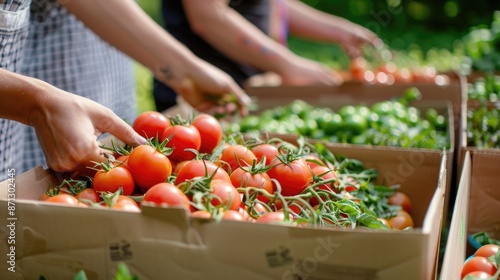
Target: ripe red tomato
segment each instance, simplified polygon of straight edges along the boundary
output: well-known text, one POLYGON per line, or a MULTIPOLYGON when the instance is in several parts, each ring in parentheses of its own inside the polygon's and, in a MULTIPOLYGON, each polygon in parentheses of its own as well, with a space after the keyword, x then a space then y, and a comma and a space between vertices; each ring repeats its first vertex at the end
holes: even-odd
POLYGON ((206 114, 197 115, 193 121, 192 125, 197 128, 200 134, 201 141, 201 145, 199 149, 200 153, 212 153, 215 147, 219 145, 222 140, 223 134, 222 126, 219 122, 214 116, 206 114))
POLYGON ((192 159, 197 155, 191 151, 187 151, 184 149, 193 149, 199 151, 201 145, 201 141, 200 134, 197 128, 192 125, 187 126, 185 125, 175 125, 173 126, 167 127, 163 133, 161 139, 162 141, 170 137, 172 137, 165 146, 172 148, 172 153, 168 157, 173 160, 179 162, 192 159))
POLYGON ((488 258, 488 257, 496 255, 500 249, 500 246, 495 244, 486 244, 477 249, 474 255, 475 256, 482 256, 488 258))
MULTIPOLYGON (((284 213, 285 212, 280 211, 276 211, 278 212, 268 212, 257 218, 256 222, 259 223, 270 224, 268 223, 284 222, 286 217, 284 213)), ((293 218, 290 214, 289 219, 289 220, 293 220, 293 218)))
POLYGON ((68 205, 73 206, 78 206, 79 202, 78 199, 73 196, 69 194, 64 193, 60 193, 56 195, 45 199, 46 202, 68 205))
POLYGON ((240 165, 246 167, 252 165, 253 160, 257 160, 256 156, 254 155, 252 151, 245 146, 240 144, 231 145, 224 149, 220 159, 219 165, 230 174, 232 171, 237 169, 240 165))
POLYGON ((217 196, 210 201, 213 206, 223 205, 227 210, 238 210, 241 205, 241 201, 240 196, 238 192, 232 185, 229 181, 217 179, 213 179, 210 184, 212 191, 211 193, 217 196))
POLYGON ((162 113, 155 111, 147 111, 138 115, 132 126, 135 131, 139 134, 147 139, 154 137, 160 138, 163 132, 167 127, 171 126, 170 122, 162 113))
POLYGON ((413 227, 414 223, 412 218, 410 214, 403 210, 400 210, 397 215, 389 219, 389 223, 391 228, 393 229, 402 230, 409 227, 413 227))
POLYGON ((133 212, 139 212, 141 211, 139 206, 136 201, 129 197, 125 195, 120 195, 117 200, 115 204, 111 206, 112 209, 116 209, 124 211, 133 212))
POLYGON ((239 221, 245 221, 244 217, 242 215, 239 211, 235 210, 228 210, 223 213, 222 219, 226 220, 239 221))
POLYGON ((124 167, 128 169, 128 159, 129 155, 123 155, 116 158, 115 164, 116 166, 120 166, 124 167))
POLYGON ((175 181, 175 185, 178 185, 187 180, 192 179, 196 177, 209 177, 213 175, 213 179, 217 179, 226 180, 227 182, 231 182, 230 177, 226 171, 219 167, 214 163, 209 161, 203 160, 191 160, 184 164, 180 169, 177 174, 176 180, 175 181))
POLYGON ((306 164, 305 160, 301 159, 292 160, 289 164, 281 163, 281 162, 268 170, 268 174, 272 179, 276 179, 279 183, 281 187, 281 191, 282 195, 287 196, 292 196, 300 194, 312 181, 312 172, 306 164))
POLYGON ((394 192, 394 194, 390 196, 388 200, 388 204, 393 205, 397 205, 401 206, 403 210, 404 210, 408 213, 411 213, 412 209, 411 201, 410 199, 405 193, 401 192, 394 192))
MULTIPOLYGON (((266 191, 271 194, 275 194, 274 193, 273 185, 270 178, 268 174, 264 172, 261 172, 253 174, 241 168, 236 168, 230 176, 231 184, 236 188, 240 188, 251 187, 261 189, 266 191)), ((262 202, 266 203, 270 200, 263 195, 258 195, 257 198, 262 202)))
POLYGON ((147 191, 151 187, 156 184, 164 182, 171 175, 172 169, 170 160, 163 154, 157 151, 154 147, 147 145, 141 145, 136 147, 135 147, 129 156, 128 163, 129 169, 137 185, 140 186, 143 192, 147 191))
POLYGON ((475 271, 482 271, 487 273, 491 275, 495 274, 497 269, 496 268, 493 263, 486 258, 481 256, 475 256, 466 261, 462 269, 461 276, 463 278, 468 274, 475 271))
POLYGON ((74 196, 79 200, 87 200, 93 202, 98 202, 102 201, 102 200, 98 193, 92 188, 86 188, 74 196))
POLYGON ((100 170, 96 172, 93 178, 92 183, 93 189, 97 192, 108 192, 115 193, 121 186, 124 195, 130 195, 133 193, 135 186, 134 179, 128 169, 124 167, 119 166, 115 166, 108 170, 100 170))
POLYGON ((258 162, 260 162, 263 156, 267 157, 266 158, 266 162, 265 160, 266 165, 270 165, 279 153, 278 148, 272 144, 264 143, 253 147, 250 149, 252 152, 256 157, 258 162))
POLYGON ((170 183, 164 182, 166 183, 160 183, 153 186, 144 194, 143 202, 149 202, 159 206, 172 207, 180 207, 185 209, 189 211, 190 207, 190 202, 186 195, 176 186, 170 183))
POLYGON ((211 218, 211 214, 208 211, 204 210, 196 210, 190 213, 191 217, 196 218, 210 219, 211 218))
POLYGON ((364 74, 365 72, 368 68, 368 64, 366 60, 362 57, 358 57, 351 60, 349 70, 353 78, 360 81, 364 81, 364 74))
POLYGON ((467 277, 472 277, 472 279, 491 279, 492 275, 482 271, 474 271, 464 276, 462 279, 467 279, 467 277))
MULTIPOLYGON (((337 182, 337 176, 335 172, 331 169, 325 166, 320 166, 320 165, 313 168, 312 171, 315 175, 315 176, 319 177, 321 181, 335 179, 337 182)), ((328 183, 322 184, 317 187, 315 187, 315 190, 320 190, 325 191, 331 193, 338 193, 337 189, 335 185, 335 182, 330 182, 332 183, 328 183)), ((310 205, 314 206, 320 203, 316 197, 311 197, 309 201, 310 205)), ((322 200, 329 199, 330 194, 326 195, 323 192, 318 195, 322 196, 322 200)))
POLYGON ((312 169, 313 169, 318 166, 326 166, 326 165, 320 158, 316 156, 311 154, 306 154, 308 155, 304 156, 304 160, 305 160, 307 165, 312 169))

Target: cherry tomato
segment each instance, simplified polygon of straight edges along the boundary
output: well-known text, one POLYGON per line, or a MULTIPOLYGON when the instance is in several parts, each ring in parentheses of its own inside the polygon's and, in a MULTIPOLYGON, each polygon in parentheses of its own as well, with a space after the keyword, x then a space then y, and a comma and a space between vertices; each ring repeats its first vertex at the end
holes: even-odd
POLYGON ((285 196, 292 196, 300 194, 312 181, 312 172, 306 164, 305 160, 301 159, 293 160, 288 164, 282 163, 281 162, 268 170, 268 174, 272 179, 276 179, 279 183, 281 187, 281 193, 285 196))
MULTIPOLYGON (((325 166, 318 165, 312 169, 312 171, 315 175, 319 177, 321 181, 335 179, 336 181, 337 177, 336 172, 325 166)), ((328 183, 322 184, 315 188, 316 190, 320 190, 325 191, 331 193, 338 193, 337 188, 336 190, 335 182, 330 182, 332 183, 328 183)), ((311 197, 309 201, 310 205, 313 206, 317 205, 319 202, 317 198, 315 197, 311 197)), ((320 196, 322 196, 322 200, 329 199, 329 197, 324 197, 325 193, 319 193, 320 196)))
POLYGON ((201 140, 201 144, 199 150, 202 153, 210 153, 219 145, 222 140, 223 134, 222 126, 219 122, 214 116, 206 114, 200 114, 195 117, 192 124, 199 131, 201 140))
POLYGON ((405 229, 409 227, 413 227, 414 223, 412 218, 410 214, 403 210, 400 210, 397 215, 389 219, 389 223, 391 228, 394 229, 401 230, 405 229))
MULTIPOLYGON (((257 223, 262 223, 266 224, 280 222, 284 222, 286 217, 283 211, 278 211, 276 212, 269 212, 264 214, 258 218, 256 220, 257 223)), ((290 214, 289 219, 290 220, 292 220, 292 216, 290 214)))
POLYGON ((124 195, 129 195, 133 193, 135 186, 134 179, 128 169, 124 167, 119 166, 115 166, 108 170, 100 170, 96 172, 93 178, 92 183, 93 189, 97 192, 108 192, 115 193, 121 186, 124 195))
POLYGON ((462 279, 467 279, 467 277, 472 277, 472 279, 490 279, 493 275, 490 274, 483 271, 473 271, 464 276, 462 279))
POLYGON ((135 131, 142 136, 145 136, 147 139, 156 137, 161 138, 162 134, 167 127, 171 126, 170 122, 162 113, 155 111, 147 111, 138 115, 132 126, 135 131))
POLYGON ((170 137, 172 137, 169 142, 165 145, 172 148, 172 153, 168 157, 173 160, 179 162, 192 159, 197 155, 191 151, 185 149, 191 149, 199 151, 201 145, 201 141, 200 134, 198 130, 195 126, 191 125, 188 126, 184 125, 175 125, 166 128, 162 135, 162 141, 170 137))
POLYGON ((116 157, 115 165, 118 166, 124 167, 128 169, 128 159, 129 155, 122 155, 117 158, 116 157))
POLYGON ((307 154, 304 158, 304 161, 305 159, 307 165, 312 169, 313 169, 318 166, 326 166, 326 164, 320 159, 316 156, 311 154, 307 154))
POLYGON ((254 155, 252 151, 245 146, 239 144, 231 145, 224 149, 220 159, 219 165, 230 174, 234 170, 235 170, 240 166, 246 167, 252 165, 253 160, 257 160, 256 156, 254 155))
POLYGON ((239 211, 235 210, 228 210, 223 213, 222 219, 226 220, 239 221, 243 221, 245 220, 241 213, 239 211))
POLYGON ((192 179, 196 177, 209 177, 213 175, 213 179, 217 179, 226 180, 227 182, 231 182, 230 177, 225 170, 219 167, 214 163, 209 161, 203 160, 190 160, 178 171, 177 176, 175 181, 175 185, 178 185, 187 180, 192 179))
POLYGON ((403 210, 404 210, 408 213, 411 213, 412 209, 411 201, 410 199, 405 193, 401 192, 394 192, 394 194, 390 196, 388 200, 388 204, 393 205, 397 205, 401 206, 403 210))
POLYGON ((279 153, 278 148, 275 146, 271 144, 264 143, 253 147, 250 149, 252 152, 256 157, 258 162, 260 162, 263 156, 267 157, 266 158, 266 165, 270 165, 279 153))
POLYGON ((137 203, 133 199, 129 197, 124 195, 120 195, 118 198, 117 202, 112 206, 111 207, 112 209, 116 209, 124 211, 133 212, 141 212, 140 208, 137 203))
POLYGON ((92 188, 86 188, 74 196, 79 200, 87 200, 93 202, 98 202, 102 201, 102 200, 98 193, 92 188))
POLYGON ((44 201, 48 202, 60 204, 75 206, 78 206, 79 202, 78 199, 73 196, 69 194, 64 193, 60 193, 56 195, 48 198, 44 201))
POLYGON ((204 210, 196 210, 190 213, 191 217, 197 218, 210 219, 211 219, 211 215, 208 211, 204 210))
POLYGON ((493 263, 488 260, 487 258, 480 256, 475 256, 466 261, 462 269, 461 276, 463 278, 468 274, 475 271, 482 271, 491 275, 495 274, 497 269, 496 268, 493 263))
POLYGON ((164 182, 171 175, 172 169, 170 160, 163 154, 157 151, 154 147, 147 145, 140 145, 133 149, 129 156, 128 163, 129 169, 137 185, 140 186, 143 192, 147 191, 151 187, 156 184, 164 182))
POLYGON ((144 194, 143 202, 155 203, 155 205, 169 207, 179 207, 184 208, 189 211, 190 207, 190 202, 186 195, 176 186, 170 183, 164 182, 166 183, 160 183, 153 186, 144 194))
POLYGON ((212 192, 216 197, 211 200, 211 204, 214 206, 223 205, 228 210, 238 210, 241 204, 240 196, 237 190, 233 187, 231 183, 225 180, 217 179, 213 179, 210 184, 212 192))
MULTIPOLYGON (((261 172, 253 174, 241 168, 236 168, 230 176, 231 184, 236 188, 241 188, 251 187, 261 189, 267 191, 270 195, 274 194, 273 185, 269 176, 266 172, 261 172)), ((266 196, 262 195, 258 195, 257 198, 261 201, 266 203, 270 200, 266 196)))
POLYGON ((495 244, 486 244, 477 249, 474 255, 475 256, 482 256, 488 258, 488 257, 496 255, 500 249, 500 246, 495 244))

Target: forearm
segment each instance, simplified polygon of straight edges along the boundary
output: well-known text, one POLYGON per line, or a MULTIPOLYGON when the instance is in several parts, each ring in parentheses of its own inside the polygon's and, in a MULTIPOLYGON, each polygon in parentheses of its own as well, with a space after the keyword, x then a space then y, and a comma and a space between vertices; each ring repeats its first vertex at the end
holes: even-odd
POLYGON ((304 39, 333 43, 341 40, 341 36, 352 23, 346 19, 320 11, 313 8, 297 0, 285 0, 289 15, 289 30, 290 34, 304 39))
POLYGON ((181 78, 195 68, 196 57, 185 47, 176 40, 151 19, 133 0, 74 0, 70 1, 61 1, 64 6, 75 15, 99 36, 106 41, 135 60, 149 68, 154 74, 159 74, 161 69, 170 71, 171 78, 181 78))
POLYGON ((4 69, 0 68, 0 95, 1 99, 0 106, 0 118, 9 119, 28 125, 30 124, 30 116, 34 111, 38 109, 42 100, 39 91, 39 87, 44 85, 44 82, 31 78, 10 72, 4 69))
POLYGON ((189 21, 194 32, 196 33, 214 47, 232 59, 241 63, 251 65, 264 71, 282 72, 284 68, 288 67, 287 63, 295 56, 290 50, 273 40, 243 17, 236 11, 229 7, 226 0, 212 0, 208 1, 190 0, 183 0, 184 6, 189 21))

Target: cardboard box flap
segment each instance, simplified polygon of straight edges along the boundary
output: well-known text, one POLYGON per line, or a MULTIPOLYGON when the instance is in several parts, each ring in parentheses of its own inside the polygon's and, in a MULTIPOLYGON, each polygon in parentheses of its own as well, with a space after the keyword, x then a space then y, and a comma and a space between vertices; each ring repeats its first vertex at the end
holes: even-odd
POLYGON ((471 162, 469 152, 466 152, 464 159, 463 167, 458 189, 448 237, 440 275, 440 279, 460 279, 460 274, 464 263, 467 241, 467 232, 468 210, 469 190, 471 179, 471 162))
POLYGON ((55 173, 49 170, 45 170, 41 165, 35 168, 14 177, 13 180, 7 180, 0 183, 0 199, 6 199, 8 196, 9 184, 11 187, 13 182, 15 188, 9 188, 15 190, 15 198, 19 199, 20 198, 24 199, 37 200, 39 199, 41 194, 51 185, 58 185, 62 178, 58 178, 59 173, 55 173))
POLYGON ((500 239, 500 219, 499 212, 492 209, 500 209, 500 189, 499 176, 500 170, 499 151, 498 149, 491 153, 486 150, 475 150, 472 156, 472 173, 470 194, 469 223, 469 233, 474 233, 484 231, 491 233, 491 238, 500 239))

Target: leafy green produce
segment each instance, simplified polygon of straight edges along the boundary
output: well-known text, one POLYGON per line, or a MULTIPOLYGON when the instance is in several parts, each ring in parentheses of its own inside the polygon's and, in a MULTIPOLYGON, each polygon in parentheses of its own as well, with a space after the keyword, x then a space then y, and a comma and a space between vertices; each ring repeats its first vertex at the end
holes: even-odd
POLYGON ((489 74, 484 77, 479 78, 468 84, 468 96, 470 101, 472 101, 467 110, 467 138, 468 146, 483 148, 500 148, 500 111, 498 107, 498 102, 500 95, 500 76, 489 74))
POLYGON ((493 15, 493 20, 489 27, 480 26, 472 28, 472 30, 461 40, 464 42, 466 54, 470 59, 470 64, 473 69, 485 72, 500 71, 500 11, 495 11, 493 15))
POLYGON ((449 139, 447 131, 448 124, 445 117, 432 108, 424 112, 409 104, 421 97, 421 93, 415 88, 409 88, 401 97, 376 103, 370 106, 362 105, 347 105, 334 112, 331 108, 323 108, 315 107, 301 100, 296 100, 288 104, 264 111, 258 115, 250 115, 242 119, 239 126, 231 126, 231 128, 246 133, 265 131, 282 134, 298 134, 311 139, 318 139, 336 143, 365 144, 371 145, 437 149, 449 148, 449 139))

